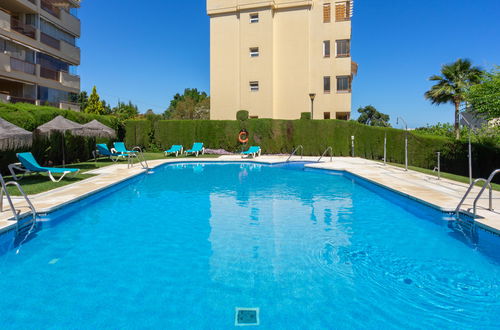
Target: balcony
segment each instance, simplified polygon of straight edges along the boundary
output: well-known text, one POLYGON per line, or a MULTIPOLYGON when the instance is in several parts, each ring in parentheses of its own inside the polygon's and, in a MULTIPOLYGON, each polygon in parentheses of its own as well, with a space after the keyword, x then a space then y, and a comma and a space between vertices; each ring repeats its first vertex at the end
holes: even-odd
POLYGON ((47 79, 58 81, 60 80, 60 72, 48 68, 42 67, 40 67, 40 77, 47 79))
POLYGON ((31 25, 25 24, 19 20, 13 17, 11 17, 11 30, 13 30, 24 35, 29 37, 33 39, 36 39, 36 28, 31 25))
POLYGON ((52 4, 52 2, 48 0, 41 0, 41 8, 50 14, 57 18, 60 18, 61 9, 60 9, 52 4))
POLYGON ((12 71, 17 71, 26 73, 31 75, 35 75, 36 73, 36 65, 13 57, 10 57, 10 67, 12 71))
POLYGON ((56 49, 59 50, 61 49, 61 44, 60 40, 57 39, 50 36, 49 35, 42 32, 40 34, 40 41, 44 44, 56 49))
POLYGON ((36 104, 36 100, 34 99, 20 97, 10 96, 10 102, 13 103, 25 103, 36 104))
POLYGON ((61 71, 59 76, 59 80, 62 85, 66 87, 71 88, 78 90, 80 90, 80 77, 77 75, 73 75, 67 72, 61 71))

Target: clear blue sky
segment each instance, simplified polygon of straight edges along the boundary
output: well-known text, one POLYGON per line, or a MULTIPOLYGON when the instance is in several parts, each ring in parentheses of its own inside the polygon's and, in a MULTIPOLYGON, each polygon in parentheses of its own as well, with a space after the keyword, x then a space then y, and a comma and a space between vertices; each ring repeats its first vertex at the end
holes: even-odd
MULTIPOLYGON (((356 109, 360 106, 371 104, 390 116, 394 124, 398 114, 406 119, 410 128, 439 122, 452 122, 452 105, 432 106, 423 98, 423 94, 432 84, 426 79, 431 75, 439 72, 441 65, 455 60, 460 57, 469 58, 477 65, 487 68, 500 64, 500 0, 398 0, 386 1, 356 0, 354 4, 355 15, 353 19, 352 57, 359 65, 359 73, 353 84, 353 117, 357 117, 356 109)), ((188 87, 193 87, 209 92, 209 20, 205 11, 205 0, 150 0, 143 2, 128 0, 84 0, 78 16, 82 19, 82 37, 79 42, 82 49, 82 64, 79 69, 82 80, 82 89, 90 91, 94 84, 103 98, 114 105, 119 100, 137 103, 142 113, 149 108, 160 114, 167 107, 172 96, 188 87)))

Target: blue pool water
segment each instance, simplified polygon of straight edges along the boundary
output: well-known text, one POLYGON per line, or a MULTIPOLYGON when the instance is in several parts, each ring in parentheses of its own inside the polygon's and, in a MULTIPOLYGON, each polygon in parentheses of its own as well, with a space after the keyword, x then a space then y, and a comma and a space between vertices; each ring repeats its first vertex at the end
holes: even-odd
POLYGON ((154 174, 144 175, 50 215, 36 235, 21 246, 18 254, 14 248, 0 256, 0 328, 96 329, 100 328, 123 329, 148 328, 171 329, 229 329, 235 326, 235 311, 237 307, 259 308, 260 329, 438 328, 475 329, 498 328, 500 317, 500 238, 481 230, 471 237, 453 229, 442 213, 353 177, 320 171, 303 171, 301 164, 293 167, 252 164, 175 164, 156 169, 154 174))

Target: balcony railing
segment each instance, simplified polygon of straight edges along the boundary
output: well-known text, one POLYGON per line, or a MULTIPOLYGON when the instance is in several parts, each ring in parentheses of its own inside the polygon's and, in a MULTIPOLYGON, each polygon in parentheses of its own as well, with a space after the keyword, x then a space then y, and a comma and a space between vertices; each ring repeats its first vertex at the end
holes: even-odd
POLYGON ((36 67, 35 64, 31 63, 12 57, 10 59, 11 70, 23 72, 28 74, 35 75, 36 71, 36 67))
POLYGON ((36 104, 36 100, 34 99, 20 97, 10 96, 10 102, 13 103, 25 103, 36 104))
POLYGON ((60 72, 48 68, 42 67, 40 67, 40 77, 57 81, 61 80, 60 79, 60 72))
POLYGON ((51 1, 47 0, 41 0, 41 8, 52 15, 58 18, 60 18, 60 9, 53 5, 51 1))
POLYGON ((11 29, 16 31, 20 33, 33 39, 36 39, 36 28, 31 25, 25 24, 23 23, 19 20, 13 17, 11 17, 11 29))
POLYGON ((49 35, 42 32, 41 34, 40 32, 40 41, 45 44, 49 46, 58 50, 60 50, 60 40, 57 39, 50 36, 49 35))

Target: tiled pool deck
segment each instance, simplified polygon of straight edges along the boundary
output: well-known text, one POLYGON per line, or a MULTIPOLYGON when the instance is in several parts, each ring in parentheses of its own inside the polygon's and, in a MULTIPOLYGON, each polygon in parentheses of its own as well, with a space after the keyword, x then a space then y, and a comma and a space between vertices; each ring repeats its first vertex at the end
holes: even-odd
MULTIPOLYGON (((445 211, 453 211, 463 196, 469 185, 445 179, 438 180, 433 176, 413 171, 407 172, 400 168, 383 164, 376 162, 359 158, 335 157, 332 162, 325 162, 305 165, 308 167, 331 170, 345 171, 432 206, 445 211)), ((30 197, 38 213, 49 213, 63 206, 81 199, 114 185, 145 172, 138 164, 129 170, 126 164, 117 164, 95 170, 86 173, 98 174, 97 176, 47 192, 31 196, 30 197)), ((498 211, 486 211, 488 194, 486 190, 479 202, 478 214, 480 218, 475 221, 480 226, 495 233, 500 234, 500 192, 493 191, 493 208, 498 211)), ((218 158, 207 158, 171 159, 149 161, 149 166, 153 168, 171 162, 193 162, 242 161, 241 156, 231 155, 218 158)), ((5 212, 0 212, 0 233, 13 229, 16 225, 6 201, 4 201, 5 212)), ((254 160, 250 159, 244 160, 272 164, 286 161, 287 157, 283 156, 261 156, 254 160)), ((479 187, 474 189, 462 207, 464 211, 472 206, 473 200, 479 191, 479 187)), ((19 198, 14 198, 14 204, 24 212, 28 211, 25 202, 19 198)), ((304 157, 302 161, 316 161, 319 157, 304 157)), ((292 160, 300 160, 299 156, 292 160)))

